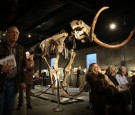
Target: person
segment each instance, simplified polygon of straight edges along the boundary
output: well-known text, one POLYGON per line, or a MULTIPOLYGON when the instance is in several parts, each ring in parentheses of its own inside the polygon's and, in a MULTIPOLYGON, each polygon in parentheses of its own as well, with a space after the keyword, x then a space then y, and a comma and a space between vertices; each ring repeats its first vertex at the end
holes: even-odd
MULTIPOLYGON (((125 114, 130 114, 131 112, 130 106, 131 102, 131 98, 129 90, 126 88, 126 90, 120 85, 119 84, 119 83, 115 77, 117 74, 118 76, 116 69, 116 67, 112 65, 108 67, 105 74, 106 74, 111 81, 112 81, 116 88, 117 87, 119 89, 119 93, 118 91, 115 95, 118 99, 117 104, 121 107, 121 111, 125 113, 122 113, 124 114, 127 113, 125 114)), ((124 67, 125 68, 121 67, 123 68, 120 67, 118 71, 121 71, 121 68, 123 70, 126 75, 126 68, 124 67)))
POLYGON ((5 41, 0 42, 0 59, 3 59, 10 55, 14 55, 16 63, 14 67, 13 66, 3 65, 0 64, 0 115, 12 115, 13 111, 13 108, 15 103, 16 95, 17 95, 20 84, 22 89, 25 89, 26 86, 25 81, 23 74, 23 69, 25 66, 25 50, 23 46, 17 43, 18 38, 20 33, 17 27, 16 26, 12 26, 8 28, 6 32, 6 37, 5 41))
POLYGON ((119 84, 116 78, 115 78, 117 71, 116 67, 112 65, 108 66, 108 67, 105 72, 105 75, 107 75, 107 77, 111 80, 113 84, 117 87, 119 84))
POLYGON ((41 76, 44 80, 46 77, 46 71, 44 71, 41 73, 41 76))
POLYGON ((135 97, 134 99, 135 95, 135 75, 132 75, 132 86, 131 90, 132 94, 132 106, 133 114, 135 114, 135 110, 134 112, 135 108, 135 97))
POLYGON ((42 73, 41 74, 41 75, 43 82, 43 86, 46 86, 46 71, 44 69, 42 73))
POLYGON ((115 77, 117 79, 118 85, 119 87, 123 89, 124 90, 117 94, 119 95, 116 96, 119 96, 120 100, 119 100, 124 109, 123 109, 125 113, 131 113, 132 111, 131 104, 132 102, 131 93, 129 89, 131 87, 128 87, 132 84, 129 84, 129 82, 126 77, 127 73, 127 68, 124 66, 120 66, 118 69, 118 71, 115 77))
POLYGON ((105 108, 106 104, 114 104, 111 102, 113 102, 112 100, 116 99, 112 97, 115 95, 115 92, 118 92, 118 89, 112 85, 109 84, 105 78, 105 75, 101 73, 101 70, 98 64, 97 63, 93 63, 91 64, 90 64, 89 68, 86 74, 86 80, 89 85, 91 89, 90 95, 91 101, 91 102, 93 109, 95 115, 105 115, 105 108))
MULTIPOLYGON (((24 74, 26 86, 26 98, 27 104, 26 104, 28 109, 32 109, 31 102, 31 90, 33 85, 33 81, 34 67, 34 61, 32 58, 31 60, 30 53, 29 51, 26 51, 25 55, 26 53, 26 65, 24 69, 24 74)), ((23 100, 23 90, 24 89, 20 88, 19 93, 19 98, 17 110, 20 110, 22 108, 23 100)))
POLYGON ((81 68, 81 66, 78 66, 77 73, 76 86, 76 88, 79 87, 79 79, 81 68))
POLYGON ((129 84, 129 83, 126 77, 127 72, 127 68, 123 66, 120 66, 118 69, 118 71, 115 77, 117 80, 119 84, 119 86, 124 87, 126 88, 129 84))
POLYGON ((82 91, 84 90, 85 86, 85 80, 86 68, 80 70, 79 83, 79 90, 82 91))

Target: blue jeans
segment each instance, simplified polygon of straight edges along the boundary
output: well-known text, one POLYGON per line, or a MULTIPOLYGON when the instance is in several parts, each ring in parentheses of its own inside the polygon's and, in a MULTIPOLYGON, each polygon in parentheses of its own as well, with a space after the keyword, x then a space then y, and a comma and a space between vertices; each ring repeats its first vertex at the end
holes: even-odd
POLYGON ((14 92, 14 81, 13 80, 11 81, 7 81, 5 90, 1 92, 0 93, 0 115, 12 115, 15 101, 16 97, 16 94, 14 92))

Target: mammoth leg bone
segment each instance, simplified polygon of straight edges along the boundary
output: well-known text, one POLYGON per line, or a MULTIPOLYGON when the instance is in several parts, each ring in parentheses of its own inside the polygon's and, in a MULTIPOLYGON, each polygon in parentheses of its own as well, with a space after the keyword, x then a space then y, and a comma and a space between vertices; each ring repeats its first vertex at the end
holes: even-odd
POLYGON ((63 82, 64 87, 65 85, 68 86, 70 84, 67 84, 68 79, 72 66, 72 65, 74 61, 74 57, 75 59, 76 54, 73 49, 72 51, 71 49, 69 62, 68 64, 64 70, 65 74, 65 76, 63 82))
POLYGON ((58 70, 58 63, 60 55, 59 56, 57 53, 56 58, 54 62, 54 69, 56 72, 57 74, 58 70))
MULTIPOLYGON (((45 61, 46 62, 49 69, 49 72, 51 80, 51 84, 55 84, 54 83, 55 81, 54 82, 53 77, 56 78, 56 71, 55 70, 51 68, 46 58, 47 57, 42 56, 42 57, 45 61)), ((52 86, 52 90, 54 94, 54 85, 52 86)))

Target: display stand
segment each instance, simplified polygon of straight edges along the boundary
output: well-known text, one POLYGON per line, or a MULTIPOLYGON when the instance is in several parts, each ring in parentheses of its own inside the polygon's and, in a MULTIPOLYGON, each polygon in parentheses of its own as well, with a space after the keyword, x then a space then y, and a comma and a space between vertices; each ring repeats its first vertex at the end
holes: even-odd
POLYGON ((60 101, 59 88, 59 83, 60 85, 59 79, 56 80, 57 84, 57 100, 58 104, 57 108, 52 109, 56 112, 61 112, 65 110, 60 106, 60 101))

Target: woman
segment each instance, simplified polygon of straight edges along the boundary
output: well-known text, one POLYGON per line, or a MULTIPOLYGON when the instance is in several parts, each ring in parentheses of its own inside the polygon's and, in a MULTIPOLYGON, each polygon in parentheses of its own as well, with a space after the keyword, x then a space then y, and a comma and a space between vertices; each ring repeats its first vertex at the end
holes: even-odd
POLYGON ((119 84, 116 78, 115 78, 117 71, 116 67, 112 65, 110 65, 106 70, 105 75, 107 75, 107 76, 113 83, 116 87, 119 85, 119 84))
POLYGON ((108 101, 113 99, 110 99, 113 97, 114 93, 118 91, 118 89, 112 85, 108 85, 110 84, 105 80, 105 75, 104 75, 99 71, 101 70, 97 63, 92 63, 89 67, 88 71, 86 75, 86 79, 89 84, 91 88, 91 93, 90 95, 91 101, 95 115, 105 115, 105 105, 110 102, 108 101))

